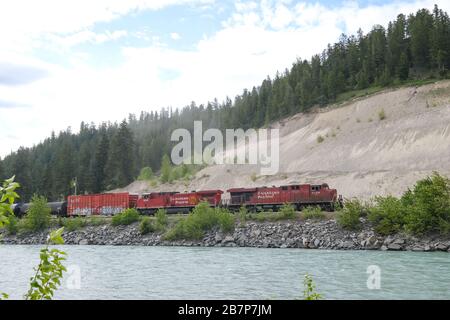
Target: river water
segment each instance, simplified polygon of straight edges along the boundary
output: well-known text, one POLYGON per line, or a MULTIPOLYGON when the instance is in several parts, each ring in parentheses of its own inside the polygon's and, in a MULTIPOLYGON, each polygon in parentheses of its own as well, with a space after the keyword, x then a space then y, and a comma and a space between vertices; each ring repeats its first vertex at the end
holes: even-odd
MULTIPOLYGON (((68 259, 64 264, 70 268, 54 298, 61 299, 294 299, 302 296, 304 274, 312 275, 318 291, 327 299, 450 299, 450 254, 443 252, 426 253, 422 252, 344 251, 291 249, 230 248, 172 247, 109 246, 62 246, 68 254, 68 259)), ((9 293, 12 299, 20 299, 27 289, 28 282, 33 273, 32 268, 37 264, 40 246, 0 245, 0 292, 9 293)))

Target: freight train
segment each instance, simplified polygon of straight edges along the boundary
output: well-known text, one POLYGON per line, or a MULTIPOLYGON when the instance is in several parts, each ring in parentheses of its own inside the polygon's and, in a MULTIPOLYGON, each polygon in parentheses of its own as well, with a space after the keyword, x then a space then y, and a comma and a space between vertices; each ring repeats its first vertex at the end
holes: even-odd
MULTIPOLYGON (((154 214, 159 209, 164 209, 169 213, 189 213, 199 202, 206 202, 212 207, 224 207, 232 211, 237 211, 243 206, 252 212, 269 210, 278 211, 281 206, 286 203, 293 205, 297 211, 307 206, 318 206, 327 211, 333 211, 336 205, 342 206, 342 196, 338 196, 336 189, 332 189, 325 183, 320 185, 306 184, 289 185, 277 187, 232 188, 227 190, 228 198, 224 197, 224 192, 220 190, 207 190, 187 192, 157 192, 147 193, 140 196, 128 193, 110 193, 86 195, 71 195, 65 202, 52 202, 48 204, 53 215, 60 216, 68 216, 115 215, 129 208, 136 208, 141 214, 148 215, 154 214)), ((13 209, 16 216, 22 216, 29 209, 29 204, 14 204, 13 209)))

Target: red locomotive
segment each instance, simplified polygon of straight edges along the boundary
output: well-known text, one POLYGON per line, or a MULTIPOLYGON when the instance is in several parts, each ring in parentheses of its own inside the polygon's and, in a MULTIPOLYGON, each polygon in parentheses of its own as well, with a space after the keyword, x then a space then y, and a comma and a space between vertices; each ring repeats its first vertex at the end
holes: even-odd
POLYGON ((276 187, 236 188, 227 190, 230 194, 230 201, 227 208, 235 210, 242 206, 252 211, 271 210, 277 211, 283 204, 288 203, 292 204, 298 211, 307 206, 319 206, 323 209, 332 211, 336 202, 338 202, 337 189, 330 189, 326 183, 319 185, 312 185, 308 184, 296 185, 291 185, 276 187))
POLYGON ((224 191, 218 190, 206 190, 196 192, 194 191, 189 193, 167 192, 156 192, 143 195, 137 202, 137 210, 144 214, 152 214, 161 208, 166 209, 168 213, 176 213, 180 212, 185 213, 191 211, 199 202, 206 201, 213 207, 221 205, 221 197, 224 191))
MULTIPOLYGON (((341 204, 342 198, 338 197, 336 189, 330 189, 326 183, 319 185, 304 184, 275 187, 235 188, 227 190, 229 197, 226 201, 222 198, 223 190, 207 190, 182 193, 178 192, 152 192, 141 196, 125 193, 115 193, 69 196, 67 202, 56 203, 61 205, 61 210, 51 210, 59 215, 79 216, 100 215, 115 215, 129 208, 136 208, 141 214, 153 214, 159 209, 165 209, 169 213, 189 213, 199 202, 206 201, 212 207, 222 206, 234 211, 244 205, 249 211, 278 210, 284 203, 291 203, 298 211, 307 206, 319 206, 323 209, 333 211, 336 203, 341 204)), ((27 204, 21 204, 14 208, 15 212, 27 208, 27 204)))

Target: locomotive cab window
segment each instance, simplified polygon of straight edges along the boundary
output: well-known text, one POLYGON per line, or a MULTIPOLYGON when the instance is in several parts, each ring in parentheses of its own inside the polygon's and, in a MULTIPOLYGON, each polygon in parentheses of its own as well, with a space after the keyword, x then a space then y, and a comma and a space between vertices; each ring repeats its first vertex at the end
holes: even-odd
POLYGON ((288 187, 286 186, 282 186, 282 190, 288 190, 288 187))
POLYGON ((322 186, 311 186, 311 190, 314 191, 320 191, 321 187, 322 186))

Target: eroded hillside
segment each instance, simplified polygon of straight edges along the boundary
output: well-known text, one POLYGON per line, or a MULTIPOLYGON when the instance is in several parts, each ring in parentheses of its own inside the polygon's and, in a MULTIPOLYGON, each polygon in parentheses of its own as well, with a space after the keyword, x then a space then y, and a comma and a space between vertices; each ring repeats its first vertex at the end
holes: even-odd
POLYGON ((238 186, 242 187, 299 183, 328 183, 346 197, 356 196, 366 198, 383 194, 392 194, 397 195, 420 179, 435 170, 450 176, 450 81, 442 81, 420 87, 410 87, 384 91, 365 98, 361 98, 306 114, 300 114, 273 124, 272 128, 280 128, 280 169, 278 174, 271 176, 260 176, 257 166, 241 165, 216 165, 208 167, 198 172, 193 180, 189 182, 166 184, 152 187, 146 182, 136 182, 124 189, 139 193, 158 190, 176 190, 180 191, 216 188, 225 189, 238 186))

